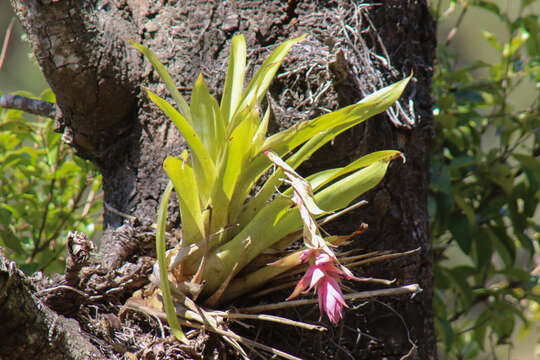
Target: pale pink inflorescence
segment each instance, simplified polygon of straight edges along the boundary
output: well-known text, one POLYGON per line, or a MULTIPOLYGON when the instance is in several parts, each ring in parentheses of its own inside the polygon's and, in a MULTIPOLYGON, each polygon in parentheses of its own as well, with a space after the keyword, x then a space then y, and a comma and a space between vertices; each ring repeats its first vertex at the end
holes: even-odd
POLYGON ((340 279, 344 278, 349 279, 357 279, 348 271, 342 270, 343 266, 339 265, 339 268, 335 266, 336 257, 332 254, 328 254, 326 251, 317 249, 310 249, 305 251, 302 257, 306 261, 315 256, 314 262, 312 263, 287 300, 294 298, 302 292, 306 293, 315 288, 318 294, 319 307, 321 314, 326 313, 329 319, 336 325, 342 317, 343 310, 343 306, 347 307, 340 286, 340 279))
POLYGON ((326 313, 329 319, 336 325, 342 317, 343 309, 346 304, 340 286, 341 278, 359 280, 347 268, 339 263, 335 255, 320 234, 314 217, 326 213, 315 204, 310 183, 296 173, 291 167, 276 154, 270 151, 264 152, 272 162, 281 168, 287 178, 284 182, 290 185, 293 189, 292 202, 297 205, 303 224, 303 233, 304 243, 307 248, 301 256, 302 264, 310 260, 311 264, 305 274, 298 283, 292 293, 287 300, 294 298, 302 292, 306 293, 315 288, 318 294, 319 306, 321 314, 326 313))

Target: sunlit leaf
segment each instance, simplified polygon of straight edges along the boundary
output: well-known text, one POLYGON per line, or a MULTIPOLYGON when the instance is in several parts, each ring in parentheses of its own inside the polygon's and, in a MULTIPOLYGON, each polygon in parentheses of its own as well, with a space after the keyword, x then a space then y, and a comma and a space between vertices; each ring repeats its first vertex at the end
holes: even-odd
POLYGON ((147 93, 149 97, 174 123, 178 128, 184 137, 192 153, 194 161, 194 169, 196 178, 200 182, 199 187, 202 195, 207 194, 208 195, 216 176, 216 170, 213 162, 207 150, 199 136, 185 118, 163 99, 158 96, 151 91, 147 89, 147 93))
POLYGON ((237 111, 241 111, 243 107, 252 104, 259 104, 266 92, 277 71, 281 65, 281 63, 293 45, 304 39, 305 35, 300 36, 300 37, 286 41, 278 46, 265 60, 248 85, 237 111))
POLYGON ((176 316, 176 312, 172 298, 170 286, 168 278, 168 266, 166 256, 166 248, 165 237, 166 227, 167 209, 171 192, 173 188, 172 182, 169 182, 161 198, 158 213, 156 233, 156 252, 159 265, 160 279, 160 286, 162 293, 163 305, 167 316, 167 320, 174 336, 181 342, 187 345, 189 341, 185 336, 176 316))
POLYGON ((180 158, 172 157, 167 157, 164 162, 163 167, 173 184, 180 203, 180 211, 182 219, 182 239, 185 244, 190 244, 196 241, 201 241, 205 236, 205 231, 201 214, 201 206, 197 184, 193 170, 189 163, 187 152, 185 150, 180 158))
POLYGON ((192 116, 193 128, 204 144, 215 164, 219 150, 223 147, 225 140, 225 128, 220 109, 217 102, 209 92, 206 84, 201 73, 194 86, 190 106, 192 116))
POLYGON ((242 98, 244 82, 244 76, 246 60, 246 44, 243 35, 235 35, 232 40, 227 73, 221 103, 221 109, 223 118, 226 125, 230 122, 242 98))
POLYGON ((176 87, 171 77, 168 72, 153 52, 145 46, 137 43, 129 39, 126 40, 139 51, 147 58, 158 73, 161 79, 164 83, 169 91, 172 97, 179 107, 180 114, 185 118, 191 123, 191 115, 189 106, 176 87))

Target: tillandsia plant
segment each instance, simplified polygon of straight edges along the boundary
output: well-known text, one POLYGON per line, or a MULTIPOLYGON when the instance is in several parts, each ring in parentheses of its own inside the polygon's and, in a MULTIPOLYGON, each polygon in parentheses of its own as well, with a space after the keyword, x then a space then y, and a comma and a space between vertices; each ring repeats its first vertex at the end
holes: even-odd
POLYGON ((341 278, 359 279, 340 263, 332 248, 342 243, 346 237, 334 236, 322 238, 317 221, 338 215, 363 193, 377 185, 384 176, 391 160, 401 156, 400 152, 392 150, 380 151, 364 156, 346 166, 322 171, 303 179, 294 171, 318 149, 346 130, 383 111, 398 99, 408 82, 410 77, 375 92, 358 103, 301 123, 267 137, 270 108, 261 115, 259 107, 273 78, 291 47, 302 40, 303 36, 280 44, 263 63, 245 89, 246 45, 243 35, 233 37, 221 104, 211 96, 202 75, 196 80, 189 104, 183 99, 166 70, 153 53, 143 45, 131 43, 149 59, 175 100, 178 109, 146 88, 148 96, 176 125, 186 140, 189 148, 178 157, 166 157, 163 167, 171 180, 160 202, 156 232, 158 259, 154 273, 155 280, 160 283, 169 324, 179 339, 186 340, 177 323, 171 295, 178 299, 200 299, 205 305, 212 306, 229 302, 241 295, 258 288, 274 277, 302 264, 309 263, 307 272, 289 298, 295 297, 304 290, 318 289, 320 309, 336 324, 342 316, 342 308, 345 304, 339 282, 341 278), (178 197, 182 222, 182 237, 177 247, 165 252, 165 230, 167 205, 173 187, 178 197), (282 250, 303 237, 304 248, 270 263, 256 260, 274 249, 282 250), (283 185, 289 187, 276 197, 276 190, 283 185), (273 170, 260 187, 261 177, 273 170), (249 271, 241 271, 250 263, 249 271))

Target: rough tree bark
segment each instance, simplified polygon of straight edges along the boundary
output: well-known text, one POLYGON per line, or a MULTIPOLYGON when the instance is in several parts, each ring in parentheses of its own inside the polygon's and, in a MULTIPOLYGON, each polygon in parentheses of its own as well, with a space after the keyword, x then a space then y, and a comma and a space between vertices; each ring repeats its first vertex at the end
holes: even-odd
MULTIPOLYGON (((312 159, 302 170, 307 173, 330 165, 343 164, 367 152, 384 149, 398 149, 406 153, 407 163, 392 165, 384 183, 367 195, 371 205, 333 226, 336 233, 344 233, 356 229, 361 222, 369 223, 369 231, 352 244, 367 250, 406 250, 422 248, 416 255, 363 269, 364 274, 397 279, 397 285, 419 282, 424 291, 412 300, 404 296, 382 302, 373 301, 347 312, 346 321, 320 338, 308 333, 284 333, 282 329, 264 328, 264 341, 305 358, 327 358, 397 359, 409 353, 411 358, 426 359, 436 358, 431 305, 432 273, 426 202, 429 176, 429 146, 432 135, 430 90, 435 44, 435 29, 425 0, 385 0, 375 4, 359 1, 232 1, 216 2, 169 0, 10 0, 30 39, 37 59, 47 80, 57 97, 56 127, 80 155, 94 161, 102 170, 105 205, 104 223, 106 228, 99 255, 77 275, 78 287, 86 294, 85 298, 60 288, 40 298, 53 310, 80 321, 87 342, 97 344, 101 352, 92 357, 106 358, 127 350, 106 345, 95 328, 83 322, 89 296, 116 305, 145 283, 152 263, 152 236, 148 235, 166 179, 161 164, 166 155, 179 154, 185 145, 174 126, 140 93, 139 86, 144 85, 167 98, 167 92, 148 62, 125 43, 124 38, 130 38, 151 48, 166 65, 180 89, 189 89, 201 70, 217 97, 223 84, 230 39, 239 31, 246 36, 250 69, 255 69, 275 44, 301 33, 310 34, 304 42, 294 47, 270 90, 269 99, 274 111, 274 131, 333 109, 354 103, 370 92, 414 72, 414 79, 394 110, 375 118, 341 136, 312 159)), ((1 303, 4 319, 25 320, 15 316, 17 309, 1 303)), ((11 347, 11 358, 26 357, 29 346, 11 347)), ((0 272, 3 277, 16 276, 7 264, 0 272)), ((304 318, 317 320, 318 314, 310 310, 304 318)), ((67 349, 63 358, 78 358, 67 349)), ((171 226, 178 226, 178 216, 172 216, 171 226)), ((5 348, 6 337, 1 337, 0 350, 5 348)), ((78 333, 77 326, 62 331, 78 333)))

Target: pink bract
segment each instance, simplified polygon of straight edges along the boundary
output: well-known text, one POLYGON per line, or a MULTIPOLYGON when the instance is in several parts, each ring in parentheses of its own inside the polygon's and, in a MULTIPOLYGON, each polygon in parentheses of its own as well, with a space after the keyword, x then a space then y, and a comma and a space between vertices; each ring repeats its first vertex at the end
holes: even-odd
POLYGON ((338 323, 342 316, 342 309, 346 304, 339 283, 340 278, 354 279, 354 277, 338 268, 334 265, 334 261, 337 261, 334 256, 318 249, 309 249, 302 256, 302 260, 306 261, 315 256, 315 261, 308 269, 296 286, 293 292, 288 299, 292 299, 302 292, 308 292, 315 287, 317 290, 321 314, 326 313, 328 317, 334 324, 338 323))

